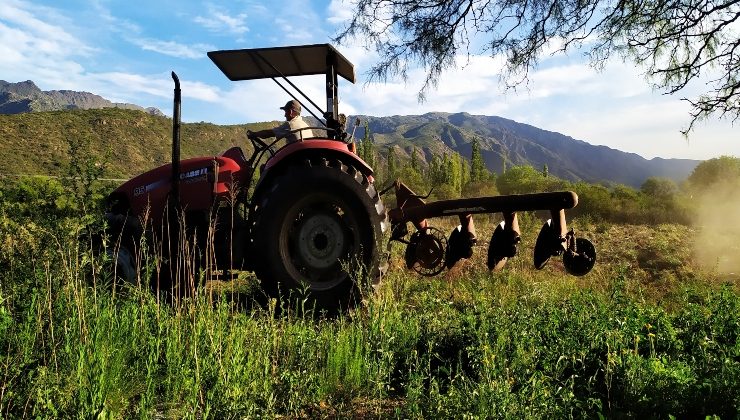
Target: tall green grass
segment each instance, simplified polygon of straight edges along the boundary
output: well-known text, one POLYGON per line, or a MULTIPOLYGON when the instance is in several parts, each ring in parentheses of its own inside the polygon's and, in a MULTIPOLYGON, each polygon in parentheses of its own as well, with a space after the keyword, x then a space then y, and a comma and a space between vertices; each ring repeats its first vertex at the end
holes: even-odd
MULTIPOLYGON (((276 417, 387 418, 700 417, 736 418, 740 410, 740 299, 736 279, 693 266, 684 256, 679 238, 690 238, 686 227, 666 225, 654 228, 574 222, 574 226, 596 242, 600 260, 592 273, 582 279, 566 276, 556 260, 543 271, 532 270, 529 256, 538 221, 524 220, 522 251, 500 274, 484 270, 485 247, 455 271, 430 280, 402 270, 400 249, 395 249, 392 268, 379 290, 356 309, 339 317, 325 318, 298 303, 280 308, 278 302, 256 303, 262 296, 249 275, 235 285, 211 282, 188 299, 165 305, 145 288, 127 284, 113 294, 106 256, 93 253, 85 236, 86 225, 59 200, 50 218, 10 210, 6 201, 0 214, 0 241, 13 245, 0 251, 0 418, 245 418, 276 417), (646 244, 624 241, 625 235, 654 235, 646 244)), ((481 223, 478 234, 483 239, 493 231, 494 223, 481 223)))

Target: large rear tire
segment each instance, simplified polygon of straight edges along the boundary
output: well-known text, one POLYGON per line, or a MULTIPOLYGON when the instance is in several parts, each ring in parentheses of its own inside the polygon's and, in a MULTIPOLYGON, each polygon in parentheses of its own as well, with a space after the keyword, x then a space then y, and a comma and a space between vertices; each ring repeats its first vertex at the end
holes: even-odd
POLYGON ((361 300, 363 294, 379 283, 381 272, 381 245, 386 216, 385 209, 373 184, 358 170, 337 160, 330 162, 322 159, 304 161, 302 165, 291 166, 272 183, 270 190, 257 197, 253 220, 253 252, 255 272, 267 293, 274 297, 285 299, 307 298, 308 306, 332 312, 356 306, 361 300))

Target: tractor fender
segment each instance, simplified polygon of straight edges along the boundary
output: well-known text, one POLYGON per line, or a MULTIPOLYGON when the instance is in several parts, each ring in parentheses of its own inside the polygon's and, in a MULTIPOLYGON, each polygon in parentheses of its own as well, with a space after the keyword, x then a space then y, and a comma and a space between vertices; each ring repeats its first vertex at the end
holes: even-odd
POLYGON ((336 140, 320 139, 314 139, 285 145, 272 157, 266 163, 260 174, 260 178, 255 187, 252 197, 258 197, 264 189, 268 190, 274 177, 280 175, 289 167, 307 159, 323 158, 329 161, 337 159, 348 165, 352 165, 359 171, 373 181, 373 169, 355 153, 350 150, 347 144, 336 140))

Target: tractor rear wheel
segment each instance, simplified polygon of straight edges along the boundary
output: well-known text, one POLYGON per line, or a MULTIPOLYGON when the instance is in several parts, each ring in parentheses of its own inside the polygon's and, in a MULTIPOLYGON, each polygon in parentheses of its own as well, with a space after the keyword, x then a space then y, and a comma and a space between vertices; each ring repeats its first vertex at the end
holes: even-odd
POLYGON ((307 291, 307 307, 333 312, 357 305, 370 285, 377 285, 381 275, 380 249, 386 216, 385 209, 373 184, 358 170, 337 160, 315 159, 287 168, 283 175, 274 180, 270 189, 256 199, 252 228, 254 269, 266 292, 273 297, 294 299, 307 291))

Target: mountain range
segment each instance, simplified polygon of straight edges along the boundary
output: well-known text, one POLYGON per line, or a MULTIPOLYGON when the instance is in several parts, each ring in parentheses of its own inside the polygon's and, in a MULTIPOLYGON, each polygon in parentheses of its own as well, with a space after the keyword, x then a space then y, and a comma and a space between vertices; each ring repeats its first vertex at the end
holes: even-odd
MULTIPOLYGON (((376 117, 359 115, 360 121, 366 121, 371 136, 382 156, 391 148, 397 156, 409 158, 415 149, 422 163, 430 161, 433 156, 456 152, 469 160, 473 139, 477 140, 484 160, 489 170, 496 173, 514 165, 530 165, 538 169, 547 165, 549 173, 563 179, 606 184, 624 184, 638 188, 648 177, 666 177, 678 182, 685 180, 700 160, 654 158, 649 160, 633 153, 627 153, 604 146, 596 146, 559 133, 544 130, 497 116, 472 115, 467 113, 428 113, 423 115, 376 117)), ((68 91, 42 91, 31 81, 12 83, 0 81, 0 114, 17 114, 0 116, 0 174, 33 173, 57 175, 66 160, 70 132, 90 142, 91 151, 112 156, 107 176, 128 177, 167 162, 170 147, 171 121, 158 110, 129 104, 116 104, 92 93, 68 91)), ((205 123, 183 123, 182 158, 219 153, 234 144, 247 148, 244 130, 275 126, 276 122, 224 126, 205 123)), ((362 139, 366 133, 363 123, 354 129, 355 139, 362 139)))
MULTIPOLYGON (((613 184, 622 184, 638 187, 649 177, 666 177, 678 182, 684 181, 700 161, 687 159, 670 159, 656 158, 648 160, 636 154, 623 152, 606 146, 596 146, 559 133, 548 131, 497 116, 472 115, 467 113, 428 113, 423 115, 382 117, 362 116, 360 120, 366 120, 373 139, 379 147, 394 147, 398 153, 409 157, 415 147, 420 151, 423 158, 428 160, 432 155, 453 151, 470 158, 472 140, 477 139, 488 170, 498 173, 513 165, 530 165, 538 169, 547 165, 549 173, 566 180, 613 184)), ((364 135, 364 126, 357 127, 355 136, 361 139, 364 135)))
POLYGON ((126 103, 115 103, 93 93, 67 90, 59 90, 43 91, 31 80, 15 83, 10 83, 0 79, 0 114, 16 114, 20 113, 80 109, 119 108, 140 110, 155 115, 164 116, 161 111, 154 107, 144 108, 137 105, 126 103))

